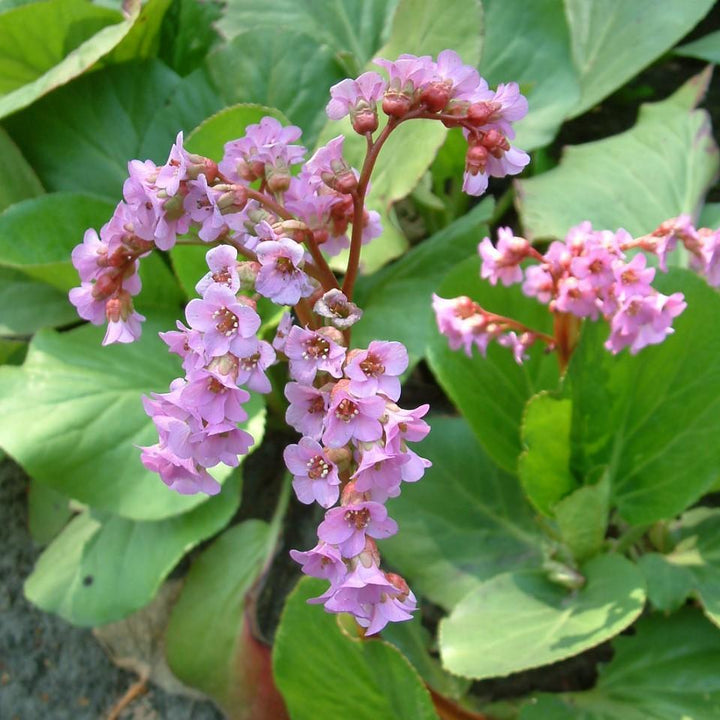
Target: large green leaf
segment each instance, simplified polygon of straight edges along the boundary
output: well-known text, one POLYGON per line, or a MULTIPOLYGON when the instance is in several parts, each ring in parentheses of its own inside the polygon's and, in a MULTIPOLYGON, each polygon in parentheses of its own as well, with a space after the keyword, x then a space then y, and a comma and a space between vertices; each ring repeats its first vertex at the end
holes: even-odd
POLYGON ((713 5, 713 0, 686 0, 681 3, 664 4, 660 13, 654 0, 565 0, 567 19, 570 29, 573 60, 579 75, 582 92, 580 100, 573 112, 574 116, 581 114, 618 88, 670 48, 700 21, 713 5))
POLYGON ((20 201, 0 214, 0 265, 19 270, 36 279, 46 282, 63 291, 79 284, 77 272, 72 266, 70 258, 72 249, 82 241, 85 230, 91 227, 98 229, 110 219, 115 205, 95 196, 79 193, 54 193, 20 201))
POLYGON ((696 58, 716 64, 720 63, 720 30, 674 49, 675 54, 683 56, 696 58))
POLYGON ((573 408, 574 467, 582 476, 597 466, 607 464, 612 487, 612 498, 620 513, 629 523, 642 524, 675 516, 700 497, 719 476, 720 444, 714 441, 720 431, 720 328, 716 320, 720 315, 720 295, 690 271, 674 270, 654 283, 663 292, 683 291, 689 307, 674 322, 676 332, 659 345, 645 348, 634 357, 625 351, 614 357, 602 346, 609 330, 603 323, 587 324, 570 368, 573 408))
POLYGON ((516 124, 517 135, 514 144, 527 151, 548 144, 553 138, 560 125, 579 100, 580 92, 577 74, 572 65, 569 34, 564 14, 563 0, 535 0, 529 3, 524 0, 483 0, 486 28, 480 72, 491 85, 513 81, 518 82, 528 98, 529 108, 528 116, 516 124))
POLYGON ((29 105, 38 98, 82 73, 119 43, 131 30, 140 10, 140 1, 128 2, 129 11, 126 17, 117 11, 80 0, 47 0, 18 7, 0 14, 0 118, 29 105))
POLYGON ((357 720, 378 720, 383 717, 398 720, 437 720, 430 697, 419 676, 406 659, 396 648, 382 640, 353 638, 341 630, 336 618, 315 606, 306 604, 307 599, 324 591, 326 583, 308 578, 302 580, 288 598, 275 639, 273 661, 275 680, 284 697, 293 720, 316 720, 320 718, 351 717, 357 720))
POLYGON ((319 44, 315 36, 293 29, 263 27, 255 29, 248 29, 210 55, 207 61, 210 72, 226 103, 257 103, 278 108, 295 124, 303 128, 305 143, 312 143, 326 120, 324 109, 329 99, 329 88, 345 77, 338 65, 330 48, 319 44))
POLYGON ((22 273, 11 269, 0 267, 0 336, 22 336, 31 335, 40 328, 61 326, 76 322, 78 318, 75 309, 68 301, 66 294, 49 285, 32 280, 22 273))
POLYGON ((12 204, 22 200, 40 195, 44 192, 43 188, 34 171, 26 161, 17 147, 4 130, 0 126, 0 213, 12 204))
MULTIPOLYGON (((531 237, 564 237, 570 227, 589 219, 595 227, 613 229, 623 227, 636 236, 651 232, 664 220, 682 213, 699 214, 702 200, 718 169, 718 151, 712 136, 707 112, 695 109, 709 79, 707 74, 690 81, 665 101, 642 106, 637 124, 631 129, 616 136, 566 149, 558 167, 533 178, 517 181, 519 210, 526 233, 531 237)), ((660 12, 652 17, 663 17, 660 12)))
POLYGON ((655 720, 706 720, 720 716, 720 636, 696 610, 688 608, 668 618, 660 615, 645 617, 637 623, 635 635, 618 638, 614 643, 616 651, 611 662, 600 670, 597 686, 588 692, 568 693, 556 696, 541 695, 521 711, 520 720, 655 720))
MULTIPOLYGON (((103 329, 87 326, 62 334, 42 330, 35 336, 23 367, 0 367, 0 446, 20 463, 29 475, 84 503, 114 512, 128 518, 143 520, 160 519, 183 512, 206 500, 206 496, 182 496, 164 486, 158 476, 142 467, 136 445, 150 445, 157 441, 154 426, 142 408, 141 395, 152 391, 164 392, 172 379, 179 374, 179 366, 156 334, 158 330, 172 328, 173 318, 167 315, 165 321, 149 320, 140 340, 129 345, 101 347, 103 329)), ((249 408, 250 420, 247 428, 260 443, 264 426, 264 411, 261 399, 256 397, 249 408)))
POLYGON ((68 497, 44 484, 31 480, 28 487, 28 527, 34 543, 44 546, 56 537, 69 521, 73 514, 68 497))
MULTIPOLYGON (((545 354, 542 348, 531 349, 531 358, 520 366, 515 362, 510 351, 494 343, 490 345, 485 359, 476 350, 470 359, 461 351, 450 351, 446 338, 438 333, 433 333, 428 349, 428 361, 437 380, 473 428, 488 455, 505 470, 514 474, 521 449, 520 434, 521 418, 528 399, 542 389, 556 389, 559 376, 555 357, 545 354)), ((551 319, 546 307, 534 300, 524 296, 518 287, 493 286, 479 279, 479 258, 472 258, 460 264, 448 274, 436 294, 446 298, 467 295, 480 303, 486 310, 514 318, 539 331, 551 331, 551 319)))
POLYGON ((157 60, 140 63, 127 63, 110 67, 88 74, 57 90, 6 121, 7 129, 48 189, 87 192, 104 196, 116 203, 120 198, 129 160, 149 157, 156 162, 165 162, 177 131, 170 133, 164 141, 158 135, 157 146, 150 148, 145 144, 145 136, 165 102, 170 99, 181 78, 157 60))
POLYGON ((229 0, 222 19, 218 23, 219 31, 229 39, 247 30, 287 28, 302 32, 314 38, 318 45, 327 45, 344 64, 349 73, 357 72, 373 57, 387 36, 389 21, 399 0, 315 0, 305 3, 299 3, 294 0, 265 0, 262 4, 249 0, 229 0))
POLYGON ((186 684, 199 689, 211 697, 228 711, 248 702, 245 678, 239 676, 239 666, 247 649, 243 633, 245 596, 258 575, 267 557, 272 536, 268 525, 258 520, 248 520, 228 530, 195 560, 172 613, 165 637, 167 658, 173 673, 186 684))
POLYGON ((434 463, 420 482, 405 487, 401 496, 389 502, 389 511, 400 527, 399 535, 382 542, 382 552, 421 595, 450 610, 469 592, 497 574, 536 566, 540 559, 541 537, 534 524, 531 508, 523 497, 517 480, 492 464, 465 421, 460 418, 432 416, 429 420, 432 430, 416 451, 434 463))
POLYGON ((525 448, 519 459, 518 472, 525 493, 538 510, 550 517, 553 513, 553 506, 577 487, 577 482, 570 471, 570 428, 572 408, 570 400, 556 398, 546 393, 540 393, 530 399, 525 410, 522 426, 522 441, 525 448))
POLYGON ((370 276, 360 277, 355 299, 363 311, 362 320, 353 329, 354 343, 361 347, 376 339, 403 341, 413 362, 423 357, 432 334, 436 332, 431 305, 431 295, 452 267, 475 252, 479 237, 487 231, 486 223, 492 213, 493 199, 487 199, 461 218, 412 249, 400 259, 370 276))
POLYGON ((537 572, 517 572, 501 575, 487 581, 464 598, 440 625, 440 647, 444 666, 453 673, 478 679, 501 676, 551 663, 578 654, 615 636, 631 624, 640 614, 646 601, 643 576, 633 563, 618 555, 600 555, 580 567, 586 583, 581 589, 570 593, 559 585, 554 585, 537 572))
POLYGON ((164 579, 186 552, 203 540, 217 532, 231 519, 240 502, 240 483, 238 477, 226 483, 221 494, 188 513, 172 518, 156 521, 135 521, 96 511, 86 511, 75 518, 41 555, 33 572, 25 583, 25 595, 43 610, 56 613, 73 624, 95 626, 121 619, 150 602, 164 579))
POLYGON ((99 62, 99 67, 109 63, 118 63, 135 61, 157 56, 159 50, 161 29, 165 16, 173 0, 146 0, 143 4, 132 28, 117 46, 99 62))

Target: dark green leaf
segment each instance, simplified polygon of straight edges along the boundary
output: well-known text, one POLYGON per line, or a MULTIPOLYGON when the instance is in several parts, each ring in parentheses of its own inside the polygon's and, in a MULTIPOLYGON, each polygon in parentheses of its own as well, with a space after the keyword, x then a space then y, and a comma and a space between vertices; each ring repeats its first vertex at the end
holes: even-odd
POLYGON ((43 188, 34 171, 26 161, 17 147, 4 130, 0 126, 0 213, 15 202, 40 195, 44 192, 43 188))
POLYGON ((70 499, 47 485, 31 480, 28 490, 28 526, 34 542, 39 545, 46 545, 57 536, 73 515, 69 505, 70 499))
POLYGON ((641 556, 638 561, 638 565, 645 575, 649 602, 657 609, 664 612, 675 612, 684 604, 693 587, 693 577, 689 569, 680 565, 674 564, 670 558, 659 553, 649 553, 641 556))
POLYGON ((700 59, 716 64, 720 63, 720 30, 709 34, 699 39, 675 48, 674 52, 678 55, 700 59))
POLYGON ((581 476, 597 466, 608 464, 613 503, 628 523, 643 524, 673 517, 699 498, 717 480, 720 463, 720 444, 714 441, 720 431, 720 328, 717 323, 720 312, 720 295, 689 271, 675 270, 655 281, 658 289, 667 294, 681 289, 689 306, 674 322, 676 332, 659 345, 645 348, 634 357, 625 351, 614 357, 602 345, 609 331, 603 323, 587 324, 569 370, 572 383, 574 467, 581 476))

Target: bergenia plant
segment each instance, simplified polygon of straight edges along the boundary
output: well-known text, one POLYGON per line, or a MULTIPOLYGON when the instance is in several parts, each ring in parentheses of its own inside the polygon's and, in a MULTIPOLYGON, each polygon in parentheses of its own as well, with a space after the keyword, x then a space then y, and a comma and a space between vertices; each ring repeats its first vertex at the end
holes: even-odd
POLYGON ((181 357, 184 377, 172 381, 169 391, 144 398, 145 409, 157 428, 159 442, 141 449, 143 464, 176 492, 217 494, 222 488, 208 471, 219 464, 234 467, 253 445, 253 436, 237 426, 249 417, 243 406, 253 392, 270 393, 269 368, 281 360, 288 363, 286 422, 303 436, 283 452, 298 501, 318 504, 327 511, 317 530, 318 544, 312 549, 291 552, 306 574, 329 581, 329 588, 315 600, 331 613, 350 612, 368 635, 379 633, 388 622, 409 620, 416 609, 416 597, 402 576, 382 570, 377 541, 396 534, 399 525, 389 516, 384 502, 400 494, 402 483, 419 481, 430 463, 411 448, 431 430, 424 418, 430 406, 402 409, 400 376, 408 369, 408 353, 401 342, 374 340, 365 349, 352 346, 353 325, 362 321, 362 310, 353 301, 363 244, 383 241, 378 213, 365 208, 375 162, 387 139, 408 121, 436 122, 461 130, 468 144, 463 189, 473 196, 485 193, 489 178, 517 174, 527 165, 530 156, 511 145, 513 126, 527 111, 527 103, 514 82, 491 89, 478 72, 449 48, 436 57, 408 55, 375 61, 387 77, 371 71, 333 85, 326 113, 335 121, 349 115, 353 130, 365 138, 367 148, 361 168, 352 168, 343 157, 344 136, 335 137, 308 158, 298 128, 268 117, 246 128, 245 136, 227 143, 220 163, 185 150, 180 132, 164 166, 141 160, 130 161, 122 200, 100 232, 90 229, 72 255, 82 283, 69 294, 83 320, 108 325, 103 344, 134 342, 140 336, 143 317, 134 308, 132 298, 141 291, 139 265, 154 250, 169 250, 178 243, 206 244, 208 273, 197 281, 197 297, 187 304, 184 323, 161 335, 171 352, 181 357), (293 311, 282 317, 272 343, 257 336, 262 320, 257 310, 260 296, 293 311), (348 247, 346 267, 340 277, 331 270, 328 259, 348 247))

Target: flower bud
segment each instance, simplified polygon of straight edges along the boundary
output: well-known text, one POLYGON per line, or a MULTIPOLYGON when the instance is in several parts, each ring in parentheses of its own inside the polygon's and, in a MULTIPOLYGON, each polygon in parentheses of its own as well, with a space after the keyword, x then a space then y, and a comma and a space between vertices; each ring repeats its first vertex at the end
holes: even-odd
POLYGON ((420 96, 420 101, 429 111, 434 113, 443 110, 450 100, 450 88, 446 82, 434 82, 424 87, 420 96))
POLYGON ((387 115, 394 118, 401 119, 409 112, 412 107, 412 99, 406 95, 402 93, 394 91, 388 91, 383 98, 382 105, 383 112, 387 115))
POLYGON ((375 108, 366 107, 354 113, 351 113, 351 120, 353 129, 359 134, 364 135, 367 133, 373 133, 378 127, 378 116, 375 108))

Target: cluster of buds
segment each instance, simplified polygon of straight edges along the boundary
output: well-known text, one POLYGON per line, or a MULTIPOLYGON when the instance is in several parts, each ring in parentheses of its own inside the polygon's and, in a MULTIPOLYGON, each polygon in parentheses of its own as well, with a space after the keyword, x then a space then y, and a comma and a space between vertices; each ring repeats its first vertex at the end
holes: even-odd
POLYGON ((343 334, 330 325, 315 331, 292 325, 274 345, 288 357, 292 379, 285 391, 290 404, 285 420, 304 436, 298 442, 287 447, 283 456, 293 477, 293 488, 301 503, 317 502, 328 511, 318 529, 319 544, 308 552, 290 552, 306 574, 331 581, 328 590, 312 602, 323 603, 328 612, 351 612, 367 634, 376 634, 390 621, 408 620, 417 605, 413 594, 400 576, 382 571, 376 541, 397 533, 397 524, 389 517, 384 502, 400 494, 401 483, 418 481, 430 464, 406 445, 424 438, 430 428, 422 419, 428 409, 426 405, 411 411, 401 409, 396 403, 400 395, 400 376, 408 367, 407 351, 401 343, 373 341, 366 350, 349 350, 343 346, 343 334))
MULTIPOLYGON (((628 347, 632 355, 649 345, 661 343, 673 331, 672 322, 687 307, 681 292, 666 296, 651 286, 656 270, 648 266, 646 257, 639 253, 628 259, 626 252, 637 249, 657 254, 661 270, 666 270, 667 255, 680 241, 691 255, 691 266, 706 276, 711 285, 720 285, 720 232, 703 228, 696 230, 685 215, 662 223, 654 233, 635 239, 626 231, 594 231, 587 221, 570 230, 564 241, 554 241, 542 255, 526 239, 514 236, 510 228, 499 228, 496 246, 486 237, 477 248, 482 259, 481 276, 493 285, 500 281, 505 286, 521 282, 523 292, 547 305, 556 318, 571 316, 575 318, 595 320, 602 316, 610 325, 610 334, 605 346, 615 354, 628 347), (526 265, 525 260, 535 260, 538 264, 526 265)), ((439 329, 448 338, 451 349, 463 348, 469 356, 474 344, 483 354, 492 339, 513 349, 516 360, 520 363, 527 357, 526 349, 537 341, 545 342, 550 349, 557 349, 567 338, 553 337, 533 330, 514 320, 490 313, 466 297, 445 299, 434 296, 433 304, 439 329)))
POLYGON ((327 107, 328 116, 337 120, 349 114, 355 132, 365 135, 376 131, 379 123, 377 105, 380 100, 383 112, 395 123, 415 118, 438 119, 448 127, 461 127, 468 142, 463 190, 471 195, 482 195, 487 188, 489 176, 502 177, 519 173, 529 162, 528 154, 514 147, 509 142, 515 135, 511 124, 527 115, 528 106, 516 83, 501 84, 493 91, 473 66, 465 65, 453 50, 445 50, 438 55, 437 62, 428 56, 401 55, 395 62, 377 58, 374 62, 388 73, 388 81, 372 71, 361 74, 357 79, 345 79, 331 88, 331 100, 327 107))

